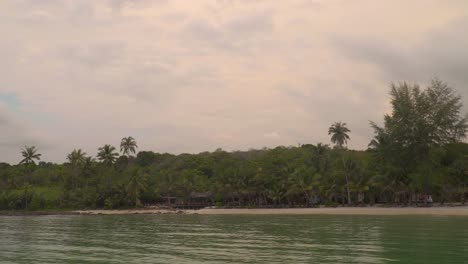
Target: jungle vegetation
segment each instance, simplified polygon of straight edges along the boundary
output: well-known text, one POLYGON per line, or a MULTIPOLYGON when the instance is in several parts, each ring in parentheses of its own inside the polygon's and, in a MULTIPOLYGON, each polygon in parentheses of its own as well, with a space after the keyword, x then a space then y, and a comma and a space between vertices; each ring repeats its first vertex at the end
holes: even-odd
POLYGON ((86 153, 78 148, 70 151, 64 164, 56 164, 44 161, 39 149, 34 146, 25 146, 20 152, 18 164, 0 163, 0 209, 41 209, 118 208, 140 206, 144 204, 173 202, 189 203, 204 193, 205 202, 225 206, 248 207, 305 207, 343 204, 352 205, 381 203, 392 204, 412 204, 421 196, 430 194, 436 203, 464 202, 468 194, 468 144, 464 143, 468 129, 468 116, 462 112, 463 107, 461 97, 444 82, 434 79, 428 87, 423 89, 418 85, 404 82, 391 85, 390 94, 392 111, 384 116, 383 123, 369 122, 375 133, 367 150, 347 150, 347 144, 351 139, 351 130, 345 122, 334 122, 328 130, 331 145, 323 143, 228 152, 221 149, 211 152, 175 155, 148 151, 138 151, 137 141, 132 137, 124 137, 120 143, 120 155, 115 146, 106 144, 99 148, 96 153, 86 153))

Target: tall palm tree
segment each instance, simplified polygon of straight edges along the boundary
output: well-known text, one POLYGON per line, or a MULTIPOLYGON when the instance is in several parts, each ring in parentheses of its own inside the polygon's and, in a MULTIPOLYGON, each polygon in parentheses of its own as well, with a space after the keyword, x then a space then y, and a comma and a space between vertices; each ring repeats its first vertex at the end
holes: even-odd
POLYGON ((319 143, 313 148, 313 152, 315 155, 316 156, 315 163, 317 173, 321 173, 326 169, 327 165, 327 155, 329 148, 330 147, 326 144, 319 143))
POLYGON ((26 146, 22 149, 21 153, 23 157, 23 160, 20 161, 20 164, 24 164, 28 165, 31 164, 35 164, 35 161, 33 160, 40 160, 41 154, 37 153, 38 149, 34 146, 26 146))
POLYGON ((144 175, 138 172, 138 170, 135 170, 130 178, 126 189, 127 191, 127 195, 130 201, 134 202, 135 206, 140 206, 141 204, 140 198, 141 194, 146 188, 146 184, 145 180, 144 175))
POLYGON ((319 174, 315 173, 312 167, 305 166, 301 166, 292 173, 289 178, 290 181, 288 189, 288 194, 302 194, 306 201, 306 206, 309 207, 310 205, 311 199, 313 195, 317 196, 317 191, 320 184, 320 180, 321 176, 319 174))
POLYGON ((343 167, 343 171, 345 178, 346 183, 345 187, 347 195, 347 200, 348 204, 352 204, 351 197, 351 180, 356 177, 357 174, 359 174, 359 166, 357 162, 353 159, 349 157, 346 158, 342 157, 343 167))
POLYGON ((85 188, 89 187, 88 186, 89 178, 92 177, 95 172, 95 168, 94 164, 95 160, 91 157, 85 157, 85 158, 82 164, 82 173, 85 179, 85 188))
POLYGON ((332 135, 331 140, 331 142, 335 144, 338 148, 342 149, 344 145, 346 145, 348 140, 350 140, 350 138, 347 133, 351 131, 346 127, 346 123, 340 122, 336 122, 330 126, 328 133, 330 135, 332 135))
POLYGON ((33 192, 31 192, 32 186, 32 185, 26 183, 23 187, 23 193, 22 206, 24 209, 28 209, 28 206, 33 198, 33 192))
POLYGON ((130 156, 130 153, 136 154, 136 148, 138 148, 136 140, 133 137, 129 136, 130 137, 126 137, 122 138, 120 145, 120 150, 123 154, 124 155, 130 156))
POLYGON ((24 183, 26 184, 30 179, 31 169, 30 165, 35 165, 35 161, 33 160, 40 160, 41 154, 37 153, 38 149, 34 146, 26 146, 22 149, 21 153, 23 157, 19 164, 25 164, 26 166, 26 172, 24 175, 24 183))
POLYGON ((76 187, 76 184, 75 179, 79 174, 80 165, 83 165, 85 161, 86 157, 84 156, 87 154, 80 149, 77 150, 75 148, 72 152, 67 155, 67 159, 70 163, 72 168, 71 179, 71 183, 73 191, 76 187))
POLYGON ((116 148, 115 147, 108 144, 107 144, 102 147, 98 149, 98 151, 97 158, 103 163, 109 166, 113 164, 116 160, 119 155, 119 154, 115 152, 116 150, 116 148))
POLYGON ((97 159, 101 161, 105 166, 104 170, 107 180, 107 187, 109 192, 112 193, 112 175, 113 177, 112 170, 112 165, 116 160, 119 155, 116 151, 115 147, 108 144, 107 144, 102 147, 98 149, 97 159))
POLYGON ((78 150, 74 149, 72 152, 67 155, 67 160, 74 166, 84 163, 84 162, 86 158, 86 153, 79 149, 78 150))

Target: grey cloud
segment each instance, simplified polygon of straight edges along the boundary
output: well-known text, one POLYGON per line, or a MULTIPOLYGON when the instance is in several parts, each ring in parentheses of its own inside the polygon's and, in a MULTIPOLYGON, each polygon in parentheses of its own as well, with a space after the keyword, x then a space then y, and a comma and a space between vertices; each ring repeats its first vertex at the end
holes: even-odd
POLYGON ((270 32, 274 27, 273 21, 271 13, 265 11, 260 13, 254 13, 250 15, 245 15, 231 20, 226 23, 225 27, 230 34, 238 34, 245 37, 247 35, 266 33, 270 32))
MULTIPOLYGON (((143 103, 150 103, 156 108, 161 109, 166 107, 185 96, 196 96, 205 92, 213 87, 221 87, 222 83, 219 79, 217 69, 210 65, 205 65, 201 62, 188 66, 180 62, 173 61, 165 56, 161 55, 161 57, 146 61, 135 61, 129 62, 131 67, 129 67, 128 71, 122 72, 121 76, 117 77, 119 81, 115 83, 115 79, 110 82, 105 84, 110 92, 114 94, 121 94, 135 99, 143 103)), ((169 54, 168 57, 177 56, 169 54)))
POLYGON ((244 14, 238 17, 227 19, 226 21, 216 24, 204 19, 196 19, 187 23, 184 30, 184 35, 187 35, 203 44, 200 48, 204 49, 213 47, 223 52, 248 53, 253 50, 259 45, 258 41, 262 41, 264 37, 270 34, 274 28, 274 25, 271 12, 264 11, 254 12, 248 14, 244 14))
POLYGON ((185 33, 186 33, 197 38, 201 40, 208 41, 219 41, 217 40, 221 38, 222 33, 220 29, 215 27, 215 26, 208 21, 207 20, 203 20, 197 19, 199 20, 194 20, 188 23, 185 28, 185 33))
MULTIPOLYGON (((12 8, 15 15, 3 20, 9 22, 18 22, 18 24, 33 28, 48 26, 48 27, 55 28, 58 33, 66 27, 73 27, 76 32, 83 33, 78 29, 87 27, 96 28, 103 28, 110 27, 116 22, 134 21, 138 18, 134 16, 122 16, 121 11, 124 7, 138 8, 143 9, 157 3, 160 4, 166 2, 162 0, 158 1, 144 0, 109 0, 106 2, 101 1, 85 0, 76 1, 50 0, 42 1, 27 0, 15 3, 12 8), (107 14, 105 7, 106 3, 113 11, 111 15, 107 14)), ((0 21, 3 19, 0 16, 0 21)))
POLYGON ((136 6, 141 7, 147 7, 151 5, 157 4, 160 5, 168 3, 168 1, 166 0, 107 0, 107 2, 112 9, 120 11, 123 8, 127 6, 132 6, 132 7, 136 6))
POLYGON ((20 0, 18 2, 26 6, 43 7, 58 6, 62 6, 66 3, 64 1, 60 0, 43 0, 39 1, 35 0, 20 0))
POLYGON ((361 37, 340 36, 333 39, 334 44, 342 53, 351 59, 365 61, 371 63, 376 64, 380 67, 385 69, 384 74, 390 75, 388 77, 393 77, 397 76, 406 78, 407 76, 411 76, 414 67, 410 65, 411 60, 408 56, 409 52, 404 49, 391 45, 388 40, 378 39, 369 36, 361 37))
POLYGON ((14 120, 16 118, 12 116, 2 109, 0 104, 0 160, 10 162, 14 162, 18 159, 19 155, 19 148, 25 145, 36 145, 40 141, 29 135, 26 128, 14 120))
POLYGON ((13 6, 23 11, 22 15, 28 14, 29 12, 49 10, 54 10, 58 8, 65 8, 67 5, 66 1, 60 0, 43 0, 39 1, 35 0, 20 0, 18 1, 13 1, 13 6))
POLYGON ((351 141, 353 145, 359 148, 365 148, 372 137, 373 131, 369 124, 370 120, 378 122, 382 119, 385 112, 382 104, 385 100, 389 88, 385 85, 377 86, 371 83, 356 81, 350 81, 344 84, 338 80, 329 78, 319 77, 310 83, 310 86, 293 89, 290 87, 283 88, 284 100, 291 100, 292 103, 309 115, 303 119, 310 124, 291 125, 291 130, 287 132, 291 137, 303 142, 308 138, 307 133, 309 133, 315 142, 323 142, 327 143, 329 140, 327 133, 328 128, 333 122, 340 121, 346 122, 351 131, 351 141), (319 91, 325 88, 330 92, 329 96, 323 96, 319 91))
POLYGON ((59 58, 63 60, 72 65, 75 63, 82 64, 88 67, 97 67, 107 65, 121 58, 124 54, 125 44, 121 42, 108 42, 106 43, 97 43, 89 44, 73 45, 69 45, 58 48, 57 54, 59 58))
POLYGON ((443 28, 435 29, 427 34, 415 45, 408 47, 399 46, 394 44, 387 40, 376 40, 369 36, 351 37, 339 37, 334 39, 335 46, 346 56, 353 60, 363 61, 377 66, 383 72, 383 77, 389 81, 395 81, 404 80, 421 82, 426 83, 433 77, 439 77, 453 86, 462 94, 465 101, 465 105, 468 104, 468 76, 467 72, 468 66, 468 41, 465 30, 468 26, 468 17, 462 17, 448 24, 443 28))
POLYGON ((162 15, 161 16, 162 19, 170 23, 174 23, 181 22, 185 21, 188 17, 189 16, 185 13, 181 12, 169 12, 162 15))
POLYGON ((10 123, 8 119, 0 113, 0 126, 3 126, 1 127, 9 125, 9 123, 10 123))
POLYGON ((134 2, 134 0, 108 0, 109 5, 114 9, 120 10, 120 9, 126 5, 134 2))
MULTIPOLYGON (((17 160, 18 150, 24 143, 37 143, 47 160, 63 161, 67 152, 78 146, 93 155, 98 146, 107 143, 118 144, 120 136, 133 135, 143 149, 173 152, 194 152, 218 148, 236 149, 322 141, 328 142, 327 128, 331 123, 339 120, 347 122, 352 131, 352 147, 366 147, 372 133, 367 120, 381 120, 387 103, 388 83, 403 78, 429 79, 431 70, 460 89, 467 88, 454 84, 466 81, 464 74, 456 72, 466 68, 465 37, 461 28, 467 24, 462 20, 446 28, 427 34, 416 47, 405 47, 387 37, 383 39, 336 36, 334 45, 328 45, 324 32, 340 32, 340 18, 335 19, 336 5, 327 2, 295 0, 287 3, 283 1, 192 1, 114 0, 46 1, 0 1, 0 31, 5 32, 4 41, 0 42, 0 73, 0 92, 15 93, 23 100, 26 117, 0 112, 1 142, 0 160, 17 160), (454 53, 442 53, 447 45, 454 53), (385 74, 375 74, 376 69, 385 74)), ((348 20, 360 15, 363 7, 353 3, 345 15, 348 20)), ((384 24, 369 26, 365 31, 389 30, 384 24)), ((422 34, 423 27, 414 29, 418 37, 422 34)))

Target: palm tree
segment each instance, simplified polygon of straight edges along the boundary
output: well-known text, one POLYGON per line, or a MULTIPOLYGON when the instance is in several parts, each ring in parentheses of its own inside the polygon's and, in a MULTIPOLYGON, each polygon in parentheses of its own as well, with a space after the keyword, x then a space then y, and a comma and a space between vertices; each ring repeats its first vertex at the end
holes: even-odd
POLYGON ((95 172, 94 168, 95 170, 94 164, 95 160, 91 157, 86 157, 83 162, 82 169, 82 173, 85 179, 85 188, 89 187, 88 186, 89 178, 92 177, 95 172))
POLYGON ((126 189, 127 191, 127 195, 130 201, 135 203, 135 206, 140 206, 141 204, 140 198, 141 194, 146 188, 146 184, 144 176, 136 170, 135 170, 130 178, 126 189))
POLYGON ((320 183, 321 176, 313 171, 315 170, 310 167, 305 166, 301 166, 294 171, 289 177, 290 183, 288 189, 288 194, 302 194, 306 201, 306 206, 309 208, 312 196, 317 196, 320 183))
POLYGON ((351 182, 352 180, 361 176, 359 164, 356 160, 350 157, 342 157, 343 167, 343 172, 345 177, 346 185, 345 187, 347 195, 347 200, 348 204, 352 204, 351 197, 351 182))
POLYGON ((71 153, 67 155, 67 158, 70 163, 72 167, 71 179, 71 183, 73 190, 75 189, 76 185, 75 181, 75 177, 79 174, 78 168, 79 170, 79 165, 82 165, 85 161, 86 157, 84 156, 87 154, 80 149, 77 150, 75 148, 71 153))
POLYGON ((126 137, 122 138, 120 145, 120 150, 123 154, 124 155, 130 156, 130 153, 136 153, 136 148, 138 148, 137 143, 133 137, 129 136, 130 137, 126 137))
POLYGON ((103 163, 109 166, 113 164, 116 160, 119 155, 119 154, 115 152, 116 150, 116 148, 115 147, 108 144, 107 144, 102 147, 98 149, 98 151, 97 158, 103 163))
POLYGON ((97 159, 101 161, 105 166, 104 170, 107 180, 107 187, 109 192, 112 193, 112 177, 113 175, 111 169, 112 171, 112 165, 116 160, 119 155, 119 154, 115 152, 116 148, 115 147, 108 144, 107 144, 102 147, 98 149, 97 159))
POLYGON ((34 146, 26 146, 22 149, 21 153, 23 157, 23 160, 20 161, 20 164, 24 164, 28 165, 31 164, 35 164, 35 158, 36 160, 40 160, 40 158, 41 154, 37 153, 38 149, 34 146))
POLYGON ((84 162, 86 158, 86 153, 79 149, 78 150, 74 149, 71 153, 67 155, 67 160, 74 166, 84 163, 84 162))
POLYGON ((342 149, 344 145, 346 145, 348 140, 350 140, 350 138, 347 133, 351 131, 346 127, 346 123, 338 122, 336 122, 330 126, 328 133, 330 135, 332 135, 331 140, 331 142, 335 144, 338 148, 342 149))
POLYGON ((28 206, 33 198, 33 191, 31 191, 32 187, 30 184, 25 184, 23 187, 22 207, 25 209, 28 209, 28 206))
POLYGON ((313 153, 314 153, 316 157, 315 161, 315 165, 317 173, 321 173, 326 169, 327 165, 327 155, 329 148, 330 147, 326 144, 318 143, 313 149, 313 153))
POLYGON ((24 176, 24 181, 25 185, 29 180, 31 171, 31 169, 30 165, 35 165, 35 161, 33 160, 40 160, 40 158, 41 154, 37 153, 38 149, 34 146, 26 146, 22 149, 21 153, 23 157, 19 164, 25 164, 26 166, 26 172, 24 176))

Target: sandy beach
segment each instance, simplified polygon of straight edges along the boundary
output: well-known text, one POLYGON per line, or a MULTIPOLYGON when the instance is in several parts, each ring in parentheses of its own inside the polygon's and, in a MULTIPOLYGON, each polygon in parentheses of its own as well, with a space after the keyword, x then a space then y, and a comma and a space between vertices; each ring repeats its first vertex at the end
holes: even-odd
POLYGON ((293 208, 255 209, 226 209, 208 208, 197 210, 154 209, 134 209, 106 210, 102 209, 94 210, 57 211, 0 211, 0 216, 43 215, 130 215, 139 214, 162 215, 171 214, 180 215, 184 214, 209 215, 377 215, 387 216, 396 215, 422 215, 445 216, 468 216, 468 206, 456 206, 450 207, 391 207, 387 208, 377 207, 348 207, 326 208, 293 208))
POLYGON ((184 214, 193 213, 192 211, 190 212, 183 210, 179 210, 159 209, 125 209, 121 210, 84 210, 72 211, 73 213, 81 215, 121 215, 142 214, 184 214))
POLYGON ((458 206, 454 207, 414 207, 392 208, 364 207, 349 207, 327 208, 302 208, 280 209, 207 209, 209 208, 198 210, 171 210, 159 209, 141 210, 137 209, 121 210, 87 210, 73 211, 74 214, 87 215, 117 215, 140 214, 188 214, 211 215, 426 215, 449 216, 468 216, 468 206, 458 206))

